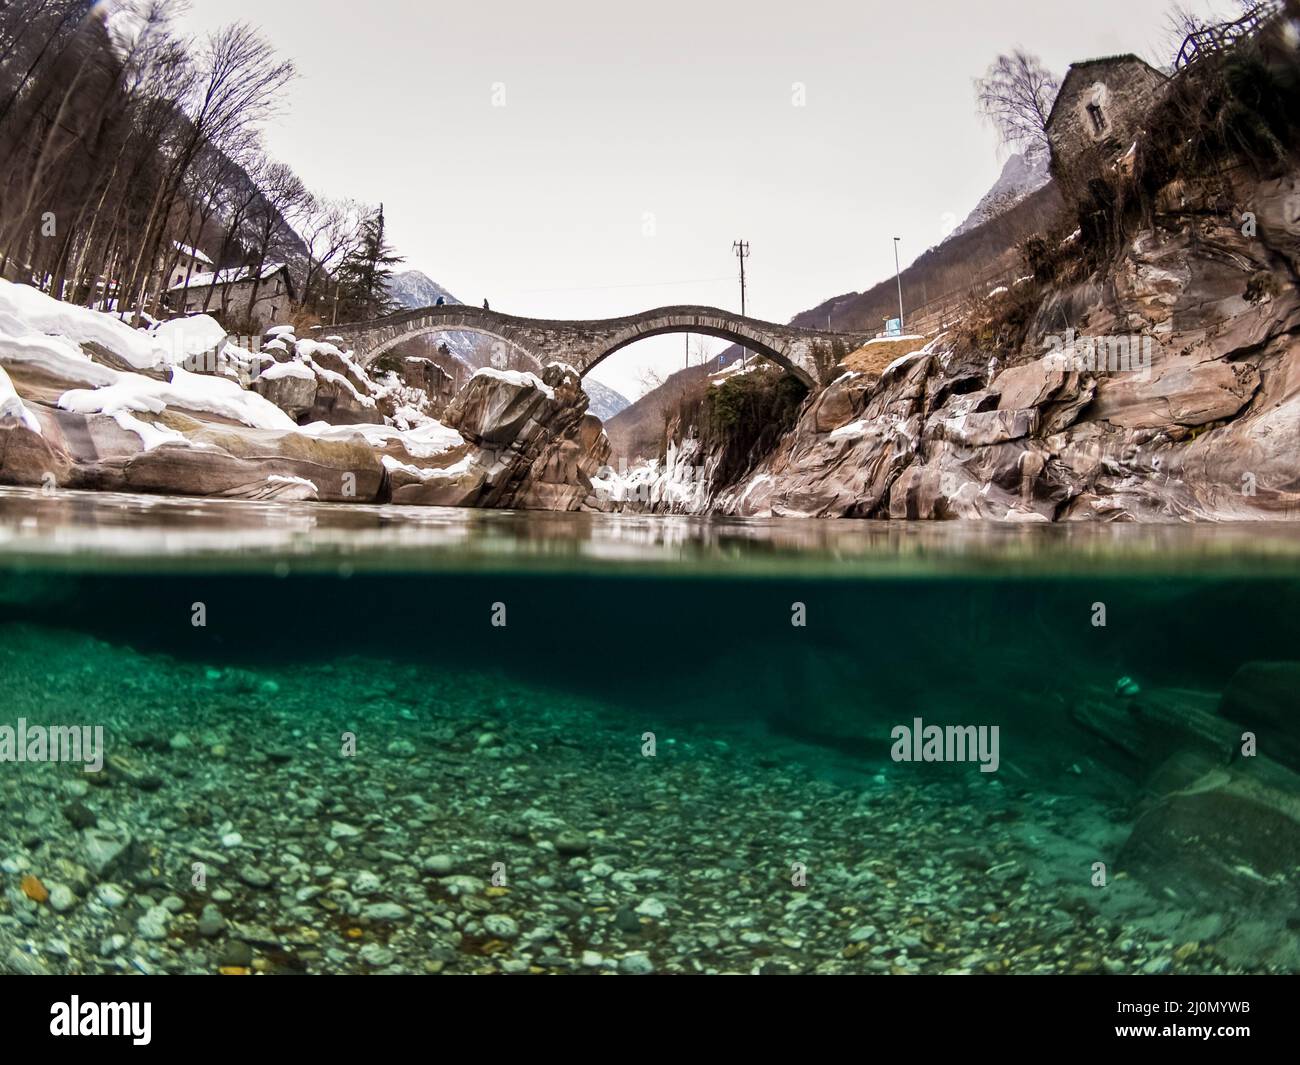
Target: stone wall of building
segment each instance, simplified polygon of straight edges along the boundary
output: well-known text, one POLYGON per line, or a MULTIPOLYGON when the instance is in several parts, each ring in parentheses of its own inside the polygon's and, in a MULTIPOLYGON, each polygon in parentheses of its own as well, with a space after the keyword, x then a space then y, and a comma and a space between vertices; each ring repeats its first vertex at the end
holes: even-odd
POLYGON ((194 287, 171 293, 171 301, 177 311, 185 313, 202 313, 207 300, 207 312, 216 316, 227 326, 252 322, 260 331, 288 320, 291 300, 282 273, 264 279, 256 285, 256 305, 250 305, 254 295, 254 283, 251 279, 234 282, 223 290, 220 285, 213 289, 208 286, 194 287))
POLYGON ((1059 173, 1096 147, 1121 152, 1125 151, 1168 80, 1163 75, 1133 56, 1074 65, 1068 74, 1053 112, 1047 133, 1052 149, 1053 171, 1059 173), (1093 113, 1103 123, 1099 129, 1093 113))

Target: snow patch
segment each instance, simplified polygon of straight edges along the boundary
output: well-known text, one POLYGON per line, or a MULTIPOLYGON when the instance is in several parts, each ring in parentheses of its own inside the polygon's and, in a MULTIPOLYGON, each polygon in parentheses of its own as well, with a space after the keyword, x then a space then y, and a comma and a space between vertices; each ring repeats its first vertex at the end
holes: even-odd
POLYGON ((159 381, 136 373, 109 371, 117 374, 113 383, 96 389, 76 389, 63 393, 57 404, 62 409, 84 414, 159 413, 170 407, 206 412, 228 418, 254 428, 280 430, 297 430, 297 425, 280 409, 254 392, 245 391, 234 381, 191 373, 180 367, 173 367, 170 381, 159 381))
POLYGON ((27 408, 15 390, 6 371, 0 366, 0 422, 15 419, 37 435, 42 435, 40 423, 27 408))
POLYGON ((94 343, 106 349, 135 369, 148 369, 170 364, 169 352, 148 333, 134 329, 114 316, 56 300, 33 287, 0 280, 0 315, 7 323, 18 322, 22 327, 21 332, 11 333, 8 327, 3 332, 18 336, 41 334, 65 338, 76 343, 94 343))
POLYGON ((499 370, 488 366, 475 371, 474 377, 483 377, 520 387, 532 388, 540 391, 549 399, 555 399, 554 390, 548 386, 532 372, 507 370, 499 370))

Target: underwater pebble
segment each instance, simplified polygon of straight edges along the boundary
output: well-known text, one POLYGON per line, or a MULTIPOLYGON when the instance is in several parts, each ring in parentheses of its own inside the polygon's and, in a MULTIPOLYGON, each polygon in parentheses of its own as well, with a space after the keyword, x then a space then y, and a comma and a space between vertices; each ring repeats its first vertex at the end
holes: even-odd
POLYGON ((394 951, 380 944, 370 943, 362 947, 358 952, 359 958, 369 966, 378 968, 392 964, 397 959, 394 951))
POLYGON ((435 876, 447 876, 455 869, 455 862, 451 855, 438 854, 428 857, 423 864, 423 870, 435 876))
POLYGON ((54 958, 61 959, 66 959, 72 957, 72 948, 70 943, 66 939, 58 938, 53 938, 48 941, 45 946, 45 953, 54 958))
POLYGON ((137 930, 140 937, 146 940, 155 941, 166 938, 168 925, 171 915, 162 906, 153 906, 137 919, 137 930))
POLYGON ((218 966, 228 968, 247 968, 253 963, 253 952, 249 944, 241 940, 233 939, 226 944, 221 953, 218 966))
POLYGON ((127 943, 127 936, 117 933, 106 937, 100 941, 98 954, 102 957, 111 957, 118 953, 127 943))
POLYGON ((585 834, 569 831, 557 835, 554 841, 554 845, 557 852, 562 855, 579 855, 586 854, 590 849, 591 845, 590 841, 585 834))
POLYGON ((362 915, 371 921, 386 922, 402 921, 409 917, 409 911, 399 904, 388 902, 368 904, 362 910, 362 915))
POLYGON ((49 970, 40 959, 14 946, 10 950, 5 960, 6 971, 16 975, 47 975, 49 970))
POLYGON ((271 875, 261 869, 254 866, 243 866, 236 873, 239 880, 251 887, 258 888, 264 888, 270 885, 272 881, 271 875))
POLYGON ((636 913, 656 920, 664 918, 667 914, 667 908, 665 904, 659 900, 653 897, 646 897, 636 908, 636 913))
POLYGON ((76 901, 76 897, 71 888, 64 884, 56 883, 49 886, 49 904, 55 912, 64 913, 72 909, 76 901))
POLYGON ((509 916, 497 914, 490 914, 484 918, 484 928, 491 935, 496 938, 509 941, 518 937, 520 930, 516 921, 509 916))
POLYGON ((370 871, 362 871, 355 876, 352 885, 352 891, 356 894, 365 896, 377 894, 382 890, 383 882, 378 875, 370 871))
POLYGON ((226 929, 226 922, 218 907, 212 903, 208 903, 204 907, 197 923, 198 933, 206 938, 213 938, 221 934, 226 929))
POLYGON ((111 909, 119 908, 127 901, 128 895, 124 889, 113 883, 100 883, 95 890, 95 897, 103 905, 111 909))

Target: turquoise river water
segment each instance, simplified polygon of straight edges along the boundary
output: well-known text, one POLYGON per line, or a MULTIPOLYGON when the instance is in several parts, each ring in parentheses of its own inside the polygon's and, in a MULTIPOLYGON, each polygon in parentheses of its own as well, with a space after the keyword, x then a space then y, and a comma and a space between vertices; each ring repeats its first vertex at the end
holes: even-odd
POLYGON ((208 501, 0 490, 0 961, 14 972, 298 973, 377 972, 1103 973, 1276 972, 1300 970, 1300 641, 1300 536, 1284 527, 1011 527, 565 515, 208 501))

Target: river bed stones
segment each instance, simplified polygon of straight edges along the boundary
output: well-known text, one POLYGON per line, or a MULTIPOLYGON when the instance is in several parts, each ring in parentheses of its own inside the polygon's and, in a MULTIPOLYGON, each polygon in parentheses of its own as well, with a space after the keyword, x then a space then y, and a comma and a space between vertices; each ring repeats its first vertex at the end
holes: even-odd
POLYGON ((131 750, 139 772, 164 778, 158 791, 86 785, 79 767, 44 764, 6 766, 0 776, 0 810, 40 810, 53 828, 34 839, 21 818, 0 818, 0 955, 13 968, 82 973, 157 972, 736 973, 1269 971, 1280 966, 1267 951, 1230 961, 1221 949, 1235 918, 1160 928, 1142 915, 1171 913, 1173 904, 1126 878, 1104 906, 1086 880, 1089 860, 1118 851, 1130 827, 1071 789, 1068 775, 1027 788, 956 776, 923 780, 731 721, 662 725, 655 759, 640 754, 645 723, 592 697, 537 692, 498 675, 361 659, 273 670, 250 678, 240 699, 265 699, 255 714, 233 714, 230 693, 198 666, 50 630, 0 631, 6 649, 6 673, 17 711, 47 695, 49 674, 60 676, 62 699, 103 707, 107 734, 188 735, 194 746, 177 752, 169 742, 131 750), (62 811, 74 800, 94 814, 97 824, 76 830, 62 811), (41 879, 50 897, 39 903, 18 889, 24 875, 41 879), (356 757, 339 756, 338 737, 348 731, 360 738, 356 757), (259 752, 280 748, 294 756, 271 769, 259 752), (476 738, 489 730, 502 742, 481 748, 476 738))

